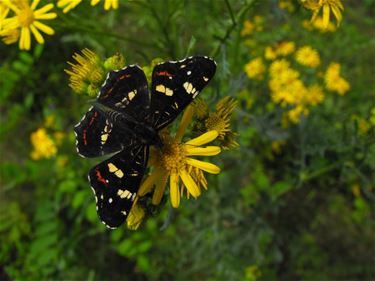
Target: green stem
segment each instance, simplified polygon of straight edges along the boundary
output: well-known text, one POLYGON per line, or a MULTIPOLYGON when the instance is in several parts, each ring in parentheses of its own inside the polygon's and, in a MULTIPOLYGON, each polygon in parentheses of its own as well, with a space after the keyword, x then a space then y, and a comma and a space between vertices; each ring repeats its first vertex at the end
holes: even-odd
POLYGON ((229 0, 225 0, 226 4, 230 14, 232 21, 231 25, 226 29, 225 35, 221 38, 216 38, 220 41, 216 47, 211 54, 211 57, 216 57, 219 52, 222 45, 226 43, 226 42, 229 38, 231 34, 237 26, 237 23, 249 9, 250 9, 254 2, 254 0, 250 0, 247 4, 243 6, 237 14, 238 15, 234 16, 232 9, 230 5, 229 0))

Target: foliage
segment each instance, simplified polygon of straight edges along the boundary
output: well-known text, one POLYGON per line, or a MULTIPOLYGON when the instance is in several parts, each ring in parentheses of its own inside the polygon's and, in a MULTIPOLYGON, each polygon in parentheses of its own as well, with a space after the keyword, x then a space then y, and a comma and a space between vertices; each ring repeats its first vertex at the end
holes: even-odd
MULTIPOLYGON (((104 9, 106 0, 99 6, 91 6, 92 1, 82 1, 72 10, 63 12, 63 5, 52 9, 57 16, 47 24, 55 30, 55 34, 44 38, 44 45, 32 40, 30 51, 19 50, 15 44, 1 44, 0 89, 1 124, 0 129, 0 180, 0 280, 315 280, 375 280, 375 237, 375 85, 373 80, 374 66, 374 1, 345 1, 340 27, 333 20, 325 27, 327 18, 310 22, 310 17, 325 8, 305 10, 299 1, 212 1, 208 0, 196 1, 119 1, 118 8, 104 9), (87 171, 100 160, 79 158, 75 150, 73 127, 87 110, 90 97, 75 94, 69 87, 69 78, 64 72, 72 56, 85 48, 93 50, 102 58, 108 58, 119 52, 125 56, 125 64, 139 63, 149 76, 155 61, 173 60, 196 54, 212 56, 218 63, 217 74, 200 96, 211 110, 226 95, 238 100, 231 121, 238 135, 231 136, 240 144, 238 148, 222 152, 215 162, 222 169, 218 176, 207 175, 209 189, 198 199, 181 200, 179 209, 170 208, 169 194, 164 195, 161 205, 154 209, 138 230, 132 231, 124 227, 109 231, 97 218, 94 198, 87 182, 87 171), (288 60, 289 67, 271 74, 271 65, 278 60, 288 60), (311 100, 312 85, 319 87, 320 95, 311 100), (283 77, 289 78, 278 88, 274 87, 283 77), (310 46, 297 57, 296 52, 305 46, 310 46)), ((205 126, 204 122, 196 122, 190 126, 194 130, 205 126)))

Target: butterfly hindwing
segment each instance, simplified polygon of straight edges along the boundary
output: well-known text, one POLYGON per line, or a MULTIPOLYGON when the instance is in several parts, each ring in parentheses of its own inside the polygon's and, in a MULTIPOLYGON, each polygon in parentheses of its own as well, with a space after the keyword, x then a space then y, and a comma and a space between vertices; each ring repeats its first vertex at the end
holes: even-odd
POLYGON ((147 165, 149 146, 138 145, 120 152, 108 159, 102 162, 90 170, 88 177, 96 198, 98 215, 103 223, 110 228, 116 228, 124 222, 128 215, 132 206, 138 190, 147 165))
POLYGON ((121 150, 123 146, 124 141, 126 138, 116 126, 115 126, 99 111, 93 107, 83 116, 81 121, 76 125, 74 129, 76 136, 76 149, 80 156, 87 157, 95 157, 121 150))
POLYGON ((216 70, 216 64, 211 58, 200 56, 194 56, 175 62, 171 61, 162 63, 155 66, 152 76, 150 115, 149 117, 155 129, 159 130, 165 127, 172 122, 199 93, 208 83, 214 75, 216 70))
POLYGON ((132 118, 136 117, 138 119, 143 117, 138 114, 142 112, 146 113, 150 102, 147 81, 144 73, 141 68, 135 65, 130 65, 120 70, 114 71, 110 71, 103 85, 97 98, 97 101, 107 107, 125 114, 132 118))

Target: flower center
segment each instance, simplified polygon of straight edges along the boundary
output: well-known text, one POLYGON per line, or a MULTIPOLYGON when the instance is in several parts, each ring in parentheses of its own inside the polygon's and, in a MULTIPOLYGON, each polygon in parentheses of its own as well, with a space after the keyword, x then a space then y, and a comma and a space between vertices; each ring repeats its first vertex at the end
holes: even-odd
POLYGON ((171 172, 175 172, 175 173, 184 169, 186 164, 185 159, 185 153, 184 149, 182 145, 172 141, 168 142, 165 142, 160 155, 161 164, 167 171, 171 172))
POLYGON ((28 27, 32 24, 34 20, 34 16, 33 11, 30 7, 24 7, 26 8, 22 9, 18 15, 18 18, 21 26, 24 27, 28 27))

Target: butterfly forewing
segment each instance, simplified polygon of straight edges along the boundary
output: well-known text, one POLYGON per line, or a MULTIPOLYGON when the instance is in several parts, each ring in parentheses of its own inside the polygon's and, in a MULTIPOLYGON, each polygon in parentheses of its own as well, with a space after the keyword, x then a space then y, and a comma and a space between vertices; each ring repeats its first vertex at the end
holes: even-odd
POLYGON ((141 68, 135 65, 130 65, 120 70, 109 72, 106 80, 103 85, 97 98, 98 102, 114 110, 124 113, 131 118, 137 117, 140 120, 147 114, 150 101, 146 77, 141 68))
POLYGON ((96 157, 104 154, 111 153, 121 150, 123 146, 122 144, 127 137, 115 126, 99 111, 92 107, 83 117, 81 121, 76 125, 74 129, 76 136, 76 149, 80 156, 87 157, 96 157))
POLYGON ((107 226, 111 228, 117 227, 123 223, 128 215, 132 206, 138 190, 147 165, 148 153, 148 146, 137 145, 122 151, 107 160, 102 162, 90 170, 88 177, 92 188, 95 194, 98 214, 102 222, 107 226))
POLYGON ((154 68, 152 76, 150 115, 151 122, 156 130, 160 130, 169 124, 182 112, 208 83, 214 75, 216 70, 216 63, 208 57, 196 56, 187 58, 183 60, 175 62, 166 62, 159 64, 154 68))

